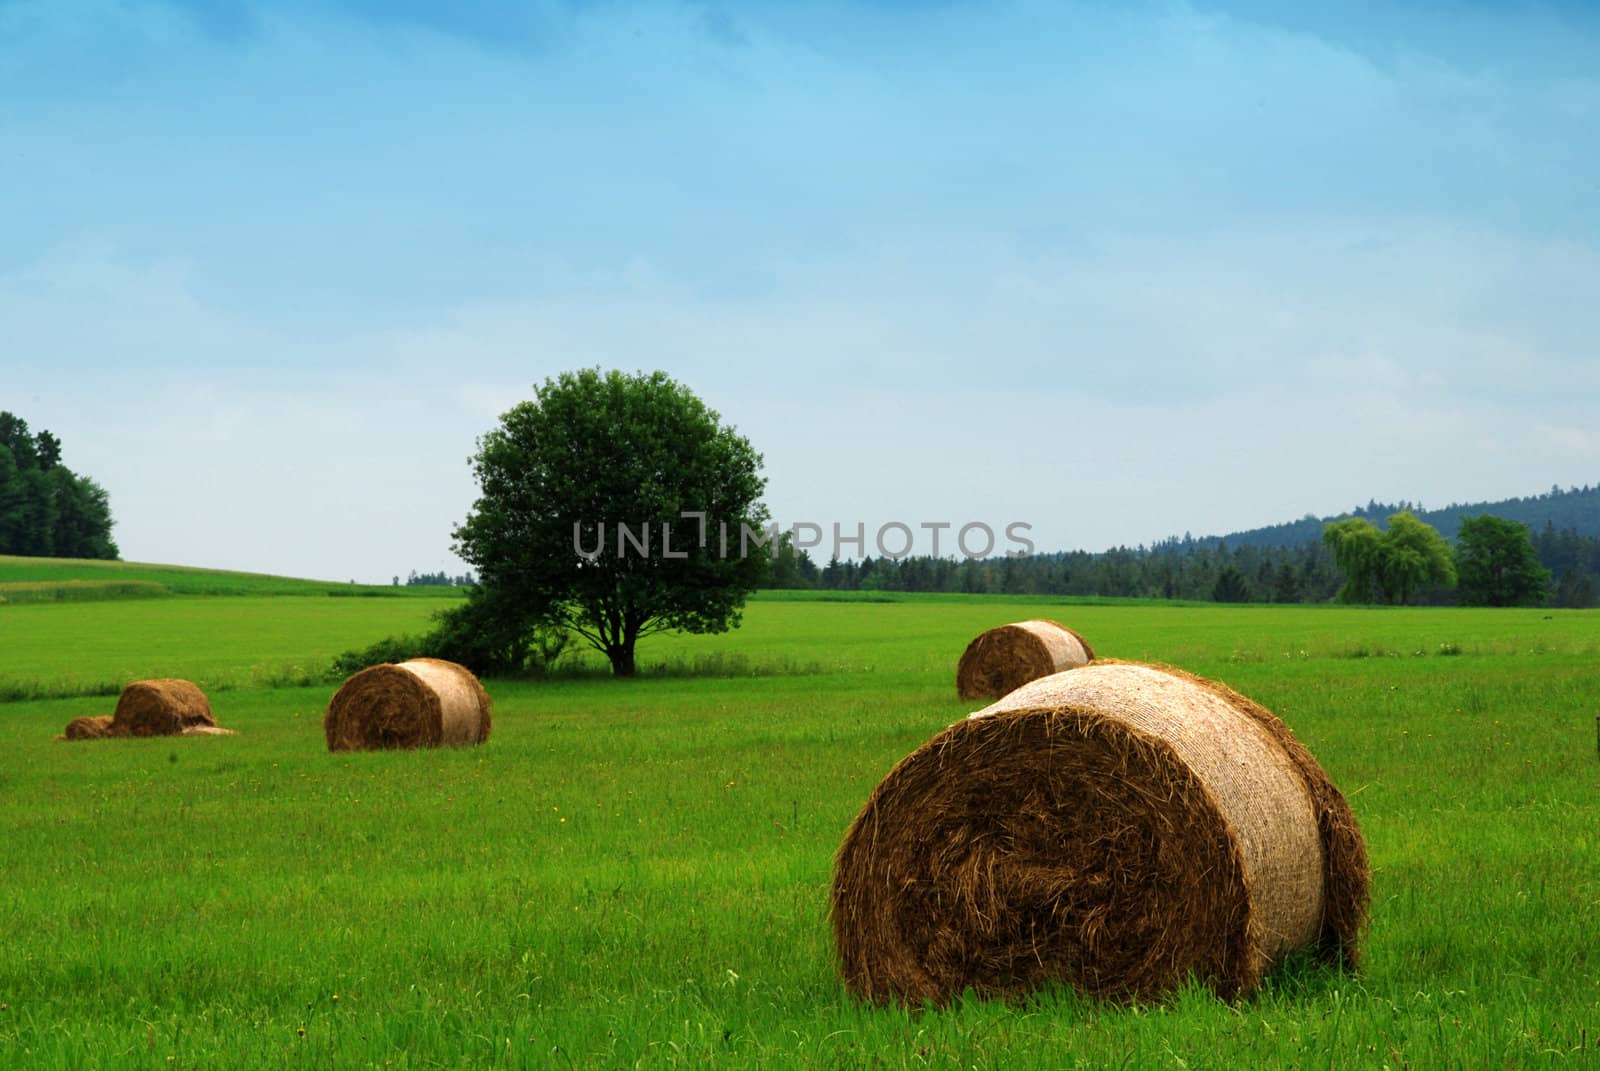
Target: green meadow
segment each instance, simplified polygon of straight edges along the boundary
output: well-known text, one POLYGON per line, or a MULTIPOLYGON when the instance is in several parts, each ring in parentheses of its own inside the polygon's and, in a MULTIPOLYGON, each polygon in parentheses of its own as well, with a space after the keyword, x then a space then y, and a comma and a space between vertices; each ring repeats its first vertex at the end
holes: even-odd
MULTIPOLYGON (((495 701, 494 736, 479 749, 330 755, 320 735, 333 655, 395 633, 421 631, 451 593, 332 598, 335 584, 181 576, 145 566, 117 579, 162 585, 161 594, 0 604, 0 860, 0 1068, 590 1068, 679 1066, 873 1068, 1600 1068, 1600 612, 1183 605, 950 597, 841 599, 763 595, 749 602, 741 629, 716 637, 659 637, 640 646, 641 677, 617 682, 580 658, 545 681, 486 681, 495 701), (954 698, 954 663, 977 630, 1032 615, 1066 620, 1107 656, 1171 663, 1224 681, 1282 715, 1349 797, 1375 866, 1366 966, 1358 975, 1292 962, 1251 998, 1230 1005, 1195 987, 1154 1005, 1102 1006, 1056 990, 1019 1005, 968 999, 946 1010, 860 1007, 834 976, 827 906, 833 851, 872 787, 898 759, 973 707, 954 698), (108 712, 119 684, 139 676, 185 676, 202 684, 230 738, 54 742, 72 716, 108 712)), ((53 575, 26 575, 15 558, 0 562, 0 585, 105 580, 64 562, 53 575)))
POLYGON ((0 555, 0 605, 12 603, 88 601, 181 595, 280 595, 433 598, 460 593, 434 587, 361 585, 181 566, 115 561, 98 561, 0 555))

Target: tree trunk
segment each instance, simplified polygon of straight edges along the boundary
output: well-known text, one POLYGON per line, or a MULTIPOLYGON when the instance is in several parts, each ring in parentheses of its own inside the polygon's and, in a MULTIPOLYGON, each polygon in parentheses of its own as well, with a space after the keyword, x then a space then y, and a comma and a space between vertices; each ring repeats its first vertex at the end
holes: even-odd
POLYGON ((619 644, 608 646, 606 650, 607 657, 610 661, 614 676, 621 677, 633 677, 636 673, 634 643, 630 640, 619 644))

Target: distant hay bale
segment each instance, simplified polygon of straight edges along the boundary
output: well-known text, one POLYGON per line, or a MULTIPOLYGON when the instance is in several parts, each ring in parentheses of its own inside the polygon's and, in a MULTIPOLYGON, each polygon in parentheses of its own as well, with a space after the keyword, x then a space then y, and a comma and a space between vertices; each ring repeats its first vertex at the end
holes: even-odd
POLYGON ((1032 619, 987 630, 974 639, 962 653, 957 672, 958 695, 963 699, 997 699, 1030 681, 1088 663, 1095 657, 1088 642, 1075 631, 1053 620, 1032 619))
POLYGON ((1171 669, 1120 662, 1099 662, 1033 682, 947 729, 897 764, 876 788, 847 834, 836 859, 831 911, 839 968, 848 989, 871 1002, 946 1003, 969 987, 986 995, 1014 997, 1057 982, 1095 997, 1151 999, 1195 976, 1228 1000, 1248 992, 1289 952, 1308 947, 1326 961, 1355 966, 1367 909, 1369 872, 1364 845, 1347 802, 1278 718, 1223 686, 1171 669))
POLYGON ((480 744, 489 737, 492 725, 490 698, 472 672, 457 663, 421 657, 397 664, 386 663, 364 669, 348 678, 330 702, 323 722, 329 751, 368 750, 480 744))
POLYGON ((122 690, 114 714, 74 719, 59 739, 71 741, 117 737, 145 737, 187 735, 234 735, 233 731, 218 727, 205 694, 199 687, 187 680, 166 678, 131 682, 122 690))
POLYGON ((216 725, 207 697, 200 688, 190 681, 179 679, 155 679, 132 682, 123 689, 112 717, 111 735, 141 737, 178 735, 191 727, 216 725))
POLYGON ((105 738, 111 735, 112 715, 98 715, 74 718, 66 726, 63 735, 59 739, 74 741, 105 738))

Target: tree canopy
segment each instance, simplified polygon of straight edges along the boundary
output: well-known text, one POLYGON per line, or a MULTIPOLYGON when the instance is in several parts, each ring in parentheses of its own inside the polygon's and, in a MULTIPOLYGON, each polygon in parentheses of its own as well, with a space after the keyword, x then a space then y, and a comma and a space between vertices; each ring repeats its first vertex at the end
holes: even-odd
POLYGON ((1548 597, 1551 571, 1541 566, 1527 527, 1521 523, 1487 514, 1462 520, 1457 538, 1456 559, 1461 601, 1467 605, 1510 606, 1542 603, 1548 597))
POLYGON ((113 522, 107 492, 93 480, 79 476, 61 464, 62 448, 59 439, 46 430, 33 435, 25 420, 9 412, 0 412, 0 553, 30 556, 115 559, 119 552, 110 535, 113 522))
POLYGON ((589 369, 549 378, 482 438, 472 463, 482 491, 466 521, 455 532, 456 552, 478 569, 480 599, 515 630, 568 629, 606 655, 617 675, 634 674, 636 640, 657 631, 720 632, 737 625, 745 597, 761 583, 779 541, 766 529, 760 454, 687 389, 660 372, 633 375, 589 369))
POLYGON ((1388 517, 1388 528, 1381 531, 1364 518, 1354 517, 1325 525, 1323 538, 1347 580, 1337 596, 1344 602, 1404 605, 1416 593, 1431 587, 1448 588, 1456 583, 1456 573, 1449 545, 1437 531, 1405 510, 1388 517))

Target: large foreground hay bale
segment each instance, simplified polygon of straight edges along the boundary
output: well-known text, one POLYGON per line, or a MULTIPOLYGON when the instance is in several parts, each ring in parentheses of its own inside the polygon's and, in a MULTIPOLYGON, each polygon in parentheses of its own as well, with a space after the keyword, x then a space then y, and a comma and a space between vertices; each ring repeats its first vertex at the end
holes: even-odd
POLYGON ((123 689, 113 715, 110 735, 143 737, 178 735, 190 727, 216 725, 207 697, 200 688, 190 681, 179 679, 155 679, 132 682, 123 689))
POLYGON ((364 669, 348 678, 331 700, 323 722, 329 750, 364 750, 482 744, 491 732, 491 700, 475 676, 462 665, 438 659, 420 658, 396 664, 386 663, 364 669))
POLYGON ((946 730, 900 762, 876 788, 839 848, 831 909, 839 966, 847 987, 866 1000, 945 1003, 966 989, 1010 997, 1056 982, 1099 997, 1151 999, 1196 976, 1229 1000, 1252 989, 1265 971, 1291 951, 1310 947, 1326 960, 1354 966, 1368 902, 1368 867, 1362 839, 1346 802, 1315 761, 1275 716, 1224 687, 1177 671, 1128 663, 1101 662, 1033 682, 946 730))
POLYGON ((1068 627, 1049 619, 1033 619, 986 630, 967 646, 958 664, 957 685, 959 696, 964 699, 998 699, 1030 681, 1088 663, 1094 659, 1093 650, 1083 637, 1068 627))

